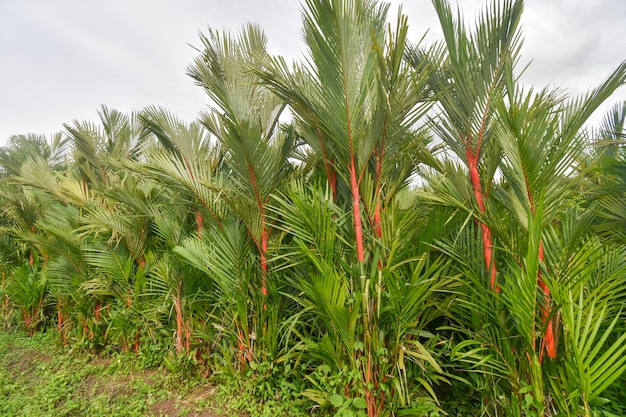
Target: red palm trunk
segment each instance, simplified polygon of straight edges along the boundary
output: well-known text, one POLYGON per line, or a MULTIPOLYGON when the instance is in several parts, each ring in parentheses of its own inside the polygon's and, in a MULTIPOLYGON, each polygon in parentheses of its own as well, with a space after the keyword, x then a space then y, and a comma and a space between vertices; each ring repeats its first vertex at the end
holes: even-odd
MULTIPOLYGON (((544 296, 544 302, 541 308, 541 313, 542 321, 546 327, 544 339, 541 344, 539 360, 542 361, 544 347, 549 358, 553 359, 557 356, 556 347, 556 343, 552 319, 546 323, 550 314, 550 291, 545 282, 541 274, 541 270, 538 268, 537 275, 537 284, 542 291, 544 296)), ((531 212, 535 216, 536 211, 529 185, 526 179, 526 186, 531 212)), ((545 260, 543 244, 541 238, 539 239, 538 258, 542 263, 545 260)))
MULTIPOLYGON (((540 271, 538 271, 538 286, 542 289, 544 296, 544 304, 541 308, 542 318, 544 324, 546 324, 545 336, 542 345, 545 349, 549 358, 553 359, 557 356, 555 336, 552 319, 546 323, 550 314, 550 291, 542 277, 540 271)), ((539 258, 542 263, 544 260, 544 254, 542 242, 540 240, 539 247, 539 258)), ((540 360, 544 351, 543 350, 540 354, 540 360)))
MULTIPOLYGON (((501 289, 496 285, 497 271, 495 260, 493 257, 493 244, 491 230, 485 223, 481 222, 481 232, 482 236, 484 260, 489 272, 490 280, 490 288, 499 293, 501 289)), ((481 213, 485 213, 484 196, 482 189, 478 167, 478 155, 469 148, 466 150, 466 154, 472 187, 476 200, 478 206, 481 213)))
POLYGON ((364 250, 362 230, 362 222, 360 208, 360 195, 357 178, 357 174, 355 165, 354 156, 351 159, 351 165, 349 169, 351 184, 351 188, 353 200, 353 210, 355 230, 355 235, 357 250, 357 258, 360 263, 364 262, 364 250))
POLYGON ((264 225, 263 226, 261 234, 260 257, 262 276, 261 290, 264 296, 268 296, 267 284, 266 280, 267 274, 267 260, 266 256, 267 252, 267 245, 268 235, 264 225))

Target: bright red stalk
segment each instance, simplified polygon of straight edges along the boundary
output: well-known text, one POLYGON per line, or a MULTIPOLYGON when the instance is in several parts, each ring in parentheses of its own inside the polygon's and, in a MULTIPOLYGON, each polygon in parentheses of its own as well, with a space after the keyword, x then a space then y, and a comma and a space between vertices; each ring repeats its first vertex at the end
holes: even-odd
POLYGON ((357 258, 360 263, 364 262, 364 252, 362 228, 362 222, 360 208, 360 195, 357 178, 357 174, 355 165, 354 156, 351 159, 351 165, 349 169, 350 175, 352 195, 353 197, 353 208, 355 231, 355 235, 357 250, 357 258))
MULTIPOLYGON (((552 319, 546 323, 546 329, 543 344, 545 347, 548 357, 552 359, 557 357, 555 337, 552 319)), ((541 275, 541 271, 538 269, 538 286, 542 289, 544 296, 544 305, 541 307, 542 319, 545 324, 550 314, 550 291, 541 275)), ((544 252, 541 240, 539 243, 539 259, 542 263, 544 260, 544 252)), ((540 359, 541 357, 543 352, 540 352, 540 359)))
POLYGON ((261 232, 261 240, 260 255, 262 274, 262 285, 261 289, 264 296, 267 296, 268 292, 266 279, 267 273, 267 258, 266 260, 267 246, 268 234, 264 225, 261 232))
MULTIPOLYGON (((541 274, 541 270, 539 268, 537 274, 537 282, 544 295, 544 303, 541 309, 542 320, 546 327, 544 339, 542 342, 539 360, 542 361, 543 353, 544 347, 550 359, 555 359, 557 354, 556 349, 555 333, 554 335, 553 321, 551 320, 546 323, 550 314, 550 291, 545 282, 541 274)), ((526 187, 531 211, 534 216, 536 211, 527 178, 525 175, 526 181, 526 187)), ((545 260, 543 244, 541 238, 539 239, 538 257, 541 262, 545 260)))
MULTIPOLYGON (((483 251, 485 263, 489 271, 490 279, 490 288, 499 293, 500 289, 496 284, 497 270, 495 262, 493 258, 493 244, 491 231, 485 223, 481 222, 481 228, 483 247, 483 251)), ((478 155, 475 153, 468 147, 466 150, 466 154, 472 186, 476 201, 481 213, 485 213, 484 196, 481 185, 478 167, 478 155)))
POLYGON ((350 182, 353 201, 353 209, 355 232, 355 236, 357 251, 357 256, 358 262, 362 264, 364 261, 364 252, 362 224, 360 205, 360 197, 359 182, 357 178, 357 172, 355 160, 355 154, 350 112, 350 104, 348 99, 348 95, 346 87, 346 73, 343 73, 344 89, 344 94, 347 128, 347 136, 349 145, 350 161, 350 165, 348 168, 350 176, 350 182))

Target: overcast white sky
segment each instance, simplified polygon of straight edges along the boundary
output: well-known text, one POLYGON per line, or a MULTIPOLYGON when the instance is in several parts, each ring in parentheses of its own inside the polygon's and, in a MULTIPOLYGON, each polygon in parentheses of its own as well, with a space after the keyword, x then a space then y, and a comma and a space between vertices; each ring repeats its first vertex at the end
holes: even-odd
MULTIPOLYGON (((197 33, 208 28, 237 30, 247 21, 259 22, 268 36, 270 52, 292 58, 298 57, 304 50, 300 33, 300 6, 296 0, 0 0, 0 146, 10 135, 30 132, 48 134, 61 130, 63 124, 75 119, 97 120, 96 112, 101 103, 127 113, 152 104, 165 106, 183 119, 192 120, 206 102, 204 94, 184 72, 196 53, 188 44, 199 45, 197 33)), ((563 87, 572 94, 583 92, 598 84, 626 58, 626 0, 527 0, 523 22, 525 41, 522 56, 524 61, 533 61, 524 78, 525 82, 540 87, 551 84, 563 87)), ((409 19, 411 39, 417 40, 430 28, 430 38, 438 38, 440 33, 430 0, 392 0, 390 17, 395 19, 397 6, 401 4, 409 19)), ((473 19, 483 0, 458 0, 468 21, 473 19)), ((626 99, 625 86, 610 100, 611 104, 626 99)))

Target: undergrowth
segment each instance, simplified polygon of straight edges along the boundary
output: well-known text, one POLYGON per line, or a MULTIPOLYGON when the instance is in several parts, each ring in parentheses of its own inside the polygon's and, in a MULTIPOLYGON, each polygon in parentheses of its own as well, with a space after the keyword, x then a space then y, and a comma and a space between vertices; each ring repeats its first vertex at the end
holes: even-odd
POLYGON ((84 349, 67 349, 59 346, 56 335, 45 333, 37 333, 31 338, 16 333, 0 333, 0 416, 53 417, 86 416, 100 417, 125 416, 215 417, 220 416, 274 416, 297 417, 306 415, 296 411, 299 407, 287 398, 259 398, 257 393, 259 378, 251 378, 245 382, 237 382, 233 379, 220 381, 220 389, 216 388, 205 378, 189 370, 188 361, 163 358, 160 352, 152 352, 148 349, 138 354, 131 353, 107 352, 96 354, 84 349), (154 366, 160 360, 160 366, 154 366))

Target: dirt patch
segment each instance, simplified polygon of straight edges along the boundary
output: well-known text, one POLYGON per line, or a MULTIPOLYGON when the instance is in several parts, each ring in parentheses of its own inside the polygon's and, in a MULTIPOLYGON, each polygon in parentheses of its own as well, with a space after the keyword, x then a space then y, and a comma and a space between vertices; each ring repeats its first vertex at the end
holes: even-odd
POLYGON ((156 370, 143 370, 145 371, 135 372, 131 377, 131 381, 138 380, 140 380, 147 385, 154 385, 157 378, 156 375, 159 372, 156 370))
POLYGON ((50 363, 53 359, 54 358, 50 355, 44 354, 40 352, 36 351, 30 351, 29 353, 31 360, 36 361, 42 363, 50 363))
POLYGON ((134 390, 130 385, 132 378, 128 376, 122 377, 117 377, 110 379, 102 384, 99 388, 101 392, 106 394, 112 400, 118 397, 126 395, 126 396, 131 395, 134 390))
POLYGON ((13 359, 9 359, 5 364, 5 368, 10 371, 19 374, 29 375, 32 374, 40 363, 49 363, 53 360, 51 356, 34 350, 29 350, 19 354, 13 359))
POLYGON ((196 411, 192 405, 192 404, 184 400, 176 401, 178 400, 169 399, 157 403, 153 405, 151 410, 154 415, 160 417, 221 417, 208 410, 204 410, 196 411))
MULTIPOLYGON (((155 369, 126 371, 117 369, 117 357, 111 357, 76 353, 76 358, 72 355, 63 356, 57 360, 53 351, 17 345, 5 340, 4 345, 0 347, 0 367, 9 379, 20 382, 12 392, 16 399, 24 397, 22 386, 33 384, 36 391, 44 393, 41 397, 55 396, 54 407, 60 414, 66 409, 79 407, 84 410, 110 405, 115 411, 132 410, 143 415, 158 417, 222 417, 235 415, 215 406, 216 387, 208 384, 200 385, 189 391, 188 385, 179 389, 168 380, 164 372, 155 369), (59 383, 54 387, 50 392, 50 385, 59 383), (58 381, 52 377, 59 375, 58 381)), ((71 415, 90 415, 80 413, 71 415)), ((41 403, 46 407, 50 405, 41 403)))
POLYGON ((198 387, 181 399, 177 400, 169 399, 158 402, 152 406, 151 410, 154 415, 160 417, 221 417, 208 409, 201 409, 200 403, 205 402, 215 394, 216 388, 209 385, 204 385, 198 387))
POLYGON ((197 387, 192 391, 185 397, 186 400, 192 402, 197 403, 203 400, 211 399, 216 393, 218 389, 214 386, 210 385, 202 385, 197 387))
POLYGON ((176 400, 169 399, 157 403, 152 406, 152 411, 155 416, 162 417, 178 417, 178 410, 176 406, 176 400))
POLYGON ((90 381, 93 378, 97 385, 96 390, 97 388, 98 393, 105 394, 112 399, 114 399, 120 396, 131 395, 136 391, 135 384, 141 384, 151 386, 155 384, 157 370, 147 370, 145 371, 135 372, 128 375, 118 375, 106 377, 89 377, 85 380, 85 385, 91 386, 90 381))
POLYGON ((92 364, 96 366, 107 367, 111 365, 113 359, 110 357, 99 356, 95 356, 90 362, 92 364))
POLYGON ((127 377, 121 378, 109 378, 91 374, 84 377, 80 383, 76 393, 83 398, 93 398, 99 395, 105 395, 112 400, 120 396, 125 395, 132 394, 131 389, 128 385, 127 377))
POLYGON ((98 378, 93 375, 89 375, 83 380, 83 384, 85 388, 86 392, 91 392, 95 390, 95 386, 98 382, 98 378))

